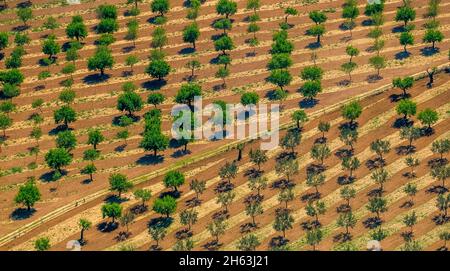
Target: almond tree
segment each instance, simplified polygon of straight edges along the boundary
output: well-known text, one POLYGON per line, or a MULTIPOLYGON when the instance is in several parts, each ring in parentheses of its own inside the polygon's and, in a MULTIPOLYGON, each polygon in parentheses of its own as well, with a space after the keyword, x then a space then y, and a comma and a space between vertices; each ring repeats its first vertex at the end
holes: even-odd
POLYGON ((440 156, 439 158, 442 162, 444 159, 443 155, 449 152, 450 152, 450 139, 440 139, 442 140, 437 140, 433 141, 431 149, 433 153, 439 154, 440 156))
POLYGON ((299 167, 298 163, 296 159, 286 158, 281 159, 277 160, 275 167, 276 173, 279 175, 286 177, 286 179, 289 183, 292 176, 297 174, 298 172, 299 167))
POLYGON ((228 226, 228 224, 222 219, 215 219, 207 225, 207 230, 210 232, 211 236, 215 238, 215 241, 218 245, 220 235, 226 234, 225 233, 226 229, 228 226))
POLYGON ((433 167, 431 170, 431 176, 437 180, 442 182, 442 186, 445 190, 446 189, 445 182, 450 176, 450 166, 440 166, 436 167, 433 167))
POLYGON ((319 228, 321 224, 319 220, 319 215, 324 215, 327 209, 325 203, 322 201, 313 201, 315 202, 310 202, 306 205, 305 210, 306 210, 306 214, 311 217, 314 217, 314 224, 317 229, 318 226, 319 228))
POLYGON ((380 193, 382 193, 383 192, 384 184, 388 181, 389 177, 389 173, 383 168, 379 169, 377 169, 373 171, 371 175, 371 179, 377 184, 380 186, 379 189, 380 193))
POLYGON ((407 194, 410 198, 409 202, 408 202, 410 206, 414 205, 414 197, 417 193, 418 192, 417 187, 417 185, 412 183, 408 183, 404 188, 403 190, 405 194, 407 194))
POLYGON ((337 226, 346 228, 345 229, 344 240, 349 240, 351 239, 351 235, 349 231, 349 228, 354 228, 357 222, 357 220, 355 216, 352 212, 345 212, 340 214, 337 220, 337 226))
POLYGON ((250 234, 243 236, 239 241, 237 247, 239 250, 244 251, 255 251, 257 246, 258 247, 261 244, 258 238, 255 234, 250 234))
POLYGON ((356 157, 344 157, 341 164, 343 169, 345 169, 349 171, 349 178, 352 179, 353 179, 353 172, 359 168, 360 166, 360 162, 358 158, 356 157))
POLYGON ((232 179, 236 178, 238 170, 238 166, 233 161, 232 163, 226 162, 226 163, 224 166, 220 168, 219 173, 218 175, 229 183, 231 183, 232 179))
POLYGON ((92 225, 92 222, 86 219, 82 218, 81 218, 78 223, 79 226, 81 230, 80 234, 80 238, 79 241, 81 245, 83 245, 87 242, 86 241, 84 238, 84 232, 90 229, 92 225))
POLYGON ((319 190, 318 188, 324 184, 325 182, 325 175, 322 173, 311 173, 307 174, 306 182, 307 186, 312 187, 314 187, 316 195, 320 195, 319 190))
POLYGON ((381 221, 381 214, 387 211, 388 210, 387 205, 387 200, 382 197, 374 197, 370 199, 369 202, 366 207, 369 211, 376 214, 376 218, 380 221, 381 221))
POLYGON ((306 231, 306 243, 311 246, 312 246, 312 250, 314 251, 316 250, 316 246, 322 241, 323 237, 323 232, 321 228, 313 228, 306 231))
POLYGON ((356 190, 353 188, 349 186, 345 186, 340 190, 340 194, 341 198, 345 200, 346 202, 346 206, 350 208, 348 209, 351 209, 350 200, 354 198, 355 198, 356 194, 356 190))
POLYGON ((199 201, 199 197, 206 189, 206 181, 200 181, 196 179, 193 179, 190 183, 190 189, 195 193, 197 201, 198 199, 199 201))
POLYGON ((273 228, 277 231, 282 232, 282 235, 284 239, 286 236, 286 231, 293 228, 294 219, 289 209, 280 208, 276 210, 275 215, 275 219, 273 223, 273 228))
POLYGON ((388 140, 376 139, 378 140, 373 141, 370 146, 371 150, 377 154, 380 161, 384 161, 383 154, 387 154, 389 153, 391 148, 390 143, 388 140))
POLYGON ((249 153, 250 161, 254 163, 258 168, 258 171, 261 171, 261 164, 264 164, 266 161, 267 163, 268 158, 265 151, 263 151, 259 149, 256 149, 254 152, 252 148, 249 153))
POLYGON ((323 166, 324 164, 324 159, 325 159, 331 155, 331 151, 327 145, 325 144, 314 144, 310 152, 311 157, 316 160, 320 161, 320 165, 323 166))
POLYGON ((418 166, 419 165, 419 161, 418 159, 411 156, 408 156, 405 160, 405 164, 411 169, 408 175, 413 178, 415 175, 414 168, 418 166))
POLYGON ((325 138, 325 133, 329 131, 331 126, 329 122, 326 122, 320 121, 318 125, 318 130, 322 133, 322 137, 321 137, 323 141, 325 138))
POLYGON ((193 209, 186 209, 182 211, 179 216, 180 216, 180 223, 183 225, 188 227, 187 230, 190 231, 191 231, 192 226, 197 222, 198 218, 198 212, 193 209))
POLYGON ((261 196, 261 191, 266 189, 268 185, 268 179, 265 177, 261 176, 257 176, 255 177, 251 177, 249 178, 248 187, 253 191, 257 190, 256 191, 258 196, 261 196))
POLYGON ((257 200, 253 200, 246 202, 246 206, 245 211, 247 216, 250 216, 252 220, 252 224, 255 228, 257 225, 255 218, 258 215, 260 215, 264 213, 261 202, 257 200))
POLYGON ((288 203, 294 199, 294 195, 292 187, 282 188, 278 196, 278 201, 281 203, 285 202, 285 207, 287 210, 288 206, 288 203))

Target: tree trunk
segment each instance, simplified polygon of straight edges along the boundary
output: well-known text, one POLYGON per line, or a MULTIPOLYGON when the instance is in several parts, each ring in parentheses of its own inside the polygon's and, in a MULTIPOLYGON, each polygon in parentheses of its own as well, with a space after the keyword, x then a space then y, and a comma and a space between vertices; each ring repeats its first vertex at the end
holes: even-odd
POLYGON ((84 239, 84 229, 82 229, 80 235, 80 242, 83 243, 84 239))

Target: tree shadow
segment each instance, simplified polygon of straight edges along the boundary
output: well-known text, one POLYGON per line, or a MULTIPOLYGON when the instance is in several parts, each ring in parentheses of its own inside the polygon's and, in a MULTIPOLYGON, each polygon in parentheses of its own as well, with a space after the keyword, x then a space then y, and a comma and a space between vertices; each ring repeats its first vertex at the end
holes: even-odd
POLYGON ((163 162, 164 160, 164 156, 162 155, 153 155, 147 154, 143 156, 136 160, 136 163, 140 165, 155 165, 163 162))
POLYGON ((93 183, 92 182, 90 178, 88 178, 83 180, 82 179, 81 184, 86 185, 91 184, 89 183, 93 183))
POLYGON ((247 52, 246 55, 246 57, 255 57, 256 56, 256 52, 247 52))
POLYGON ((306 168, 307 175, 308 174, 319 174, 325 171, 326 170, 326 166, 325 165, 315 164, 309 164, 306 168))
POLYGON ((434 159, 430 159, 427 163, 429 167, 434 168, 444 166, 448 164, 448 160, 445 158, 432 158, 434 159))
POLYGON ((402 118, 397 118, 394 122, 392 126, 394 128, 401 129, 399 128, 405 127, 409 127, 413 125, 415 123, 412 120, 401 117, 402 118))
POLYGON ((272 238, 269 243, 269 247, 273 250, 277 250, 284 247, 288 244, 289 240, 290 239, 287 239, 282 236, 277 236, 272 238))
POLYGON ((128 53, 132 51, 136 48, 134 45, 130 45, 132 46, 126 46, 122 48, 122 53, 128 53))
POLYGON ((215 240, 212 241, 208 242, 207 243, 203 245, 203 249, 204 248, 209 251, 216 251, 223 245, 215 240))
POLYGON ((118 242, 122 242, 126 240, 131 237, 132 233, 131 232, 121 231, 120 231, 114 239, 118 242))
POLYGON ((224 193, 232 190, 233 188, 234 190, 234 184, 227 181, 222 181, 218 183, 214 189, 215 192, 218 193, 224 193))
POLYGON ((340 149, 335 152, 335 156, 339 158, 340 159, 349 158, 347 157, 352 157, 354 155, 354 151, 350 149, 344 149, 342 148, 340 149))
POLYGON ((255 168, 251 168, 247 170, 246 170, 244 174, 245 177, 250 178, 256 178, 262 176, 263 171, 261 171, 255 168))
POLYGON ((389 96, 390 101, 393 102, 397 102, 401 100, 406 98, 410 98, 410 94, 408 92, 406 96, 402 94, 393 94, 389 96))
POLYGON ((368 198, 369 197, 381 197, 384 191, 382 189, 378 188, 375 188, 371 190, 367 193, 368 198))
POLYGON ((16 4, 16 7, 19 8, 27 8, 32 6, 32 1, 28 0, 26 1, 24 1, 16 4))
POLYGON ((117 229, 119 225, 119 223, 115 222, 114 223, 110 222, 102 222, 97 225, 97 230, 103 233, 108 233, 113 231, 117 229))
POLYGON ((400 146, 396 147, 396 154, 399 155, 408 155, 412 154, 416 152, 416 148, 415 146, 403 145, 405 146, 400 146))
POLYGON ((193 208, 201 205, 202 201, 201 199, 198 199, 195 197, 192 198, 185 201, 185 203, 186 207, 193 208))
POLYGON ((185 55, 187 55, 195 53, 197 51, 192 47, 187 47, 185 48, 184 48, 178 51, 178 54, 185 55))
POLYGON ((53 136, 57 135, 60 132, 70 130, 68 131, 73 131, 73 128, 67 127, 63 124, 62 124, 52 129, 48 132, 48 135, 53 136))
POLYGON ((258 228, 259 227, 255 224, 251 223, 245 223, 241 225, 240 226, 240 233, 246 234, 249 233, 258 228))
POLYGON ((214 85, 212 88, 213 90, 217 92, 218 91, 220 91, 226 89, 226 84, 225 86, 222 82, 221 84, 214 85))
POLYGON ((427 47, 420 49, 422 55, 426 57, 432 56, 440 52, 440 49, 435 47, 436 48, 430 47, 427 47))
POLYGON ((352 235, 349 233, 339 233, 334 236, 333 237, 333 242, 338 242, 342 243, 347 242, 352 240, 352 235))
POLYGON ((43 182, 49 183, 51 182, 55 182, 68 174, 68 171, 66 170, 61 169, 60 171, 61 175, 59 176, 60 177, 55 179, 55 173, 57 173, 53 170, 45 173, 40 176, 39 179, 43 182))
POLYGON ((351 81, 349 79, 346 79, 342 80, 336 83, 337 86, 342 87, 346 87, 350 85, 351 85, 351 81))
POLYGON ((88 75, 83 78, 83 83, 91 85, 101 83, 107 81, 110 77, 110 75, 106 74, 102 75, 97 73, 89 75, 88 75))
POLYGON ((439 185, 435 185, 425 191, 428 193, 440 194, 444 194, 448 192, 449 191, 446 187, 439 185))
POLYGON ((337 178, 337 183, 340 185, 346 185, 354 183, 355 179, 355 177, 350 177, 347 175, 342 175, 337 178))
POLYGON ((321 137, 317 138, 314 140, 314 144, 326 144, 327 142, 327 138, 325 137, 321 137))
POLYGON ((299 107, 302 108, 309 109, 307 108, 312 108, 319 103, 319 100, 314 98, 312 99, 306 99, 306 98, 302 100, 299 103, 299 107))
POLYGON ((391 32, 394 33, 401 33, 406 31, 405 27, 402 25, 397 26, 393 27, 391 32))
POLYGON ((175 158, 179 158, 184 156, 187 155, 191 154, 191 151, 189 150, 179 149, 181 150, 177 150, 171 154, 171 157, 175 158))
POLYGON ((104 200, 105 203, 116 203, 120 204, 124 202, 129 201, 129 199, 128 198, 118 197, 118 195, 111 195, 107 196, 104 200))
POLYGON ((312 50, 320 48, 322 46, 320 42, 312 42, 310 43, 304 48, 309 49, 311 49, 312 50))
POLYGON ((374 25, 373 24, 373 20, 371 19, 366 19, 362 21, 361 25, 366 27, 374 25))
POLYGON ((173 222, 173 218, 169 217, 156 217, 158 218, 153 218, 147 223, 147 227, 149 228, 153 227, 157 227, 168 228, 173 222))
POLYGON ((407 209, 412 207, 413 205, 414 207, 414 202, 410 200, 406 201, 400 206, 400 208, 404 208, 407 209))
POLYGON ((10 219, 11 219, 15 221, 24 220, 30 218, 36 211, 36 209, 32 208, 31 207, 29 211, 27 208, 16 208, 10 215, 10 219))
POLYGON ((29 29, 31 27, 27 25, 18 25, 20 26, 16 26, 12 28, 12 31, 17 32, 21 32, 29 29))
POLYGON ((309 220, 301 223, 300 222, 301 228, 305 231, 307 231, 312 230, 316 228, 320 228, 322 226, 320 222, 314 221, 316 220, 312 221, 309 220))
POLYGON ((229 218, 230 216, 228 212, 229 211, 223 210, 221 210, 216 212, 212 215, 212 219, 215 220, 225 220, 229 218))
POLYGON ((395 59, 398 60, 402 60, 407 58, 411 56, 411 53, 409 52, 402 51, 395 54, 395 59))
POLYGON ((433 222, 437 225, 441 225, 445 224, 450 221, 450 217, 448 217, 443 214, 439 214, 437 215, 432 218, 433 222))
POLYGON ((339 213, 347 213, 351 211, 352 210, 350 205, 349 205, 345 203, 340 205, 336 208, 336 212, 339 213))
POLYGON ((167 83, 167 81, 166 80, 162 80, 154 79, 156 80, 147 81, 141 84, 141 87, 147 90, 158 90, 165 86, 167 83))
POLYGON ((170 190, 172 191, 166 191, 161 193, 158 197, 159 198, 164 198, 165 196, 169 196, 173 198, 180 198, 181 194, 181 192, 179 191, 174 191, 170 190))
POLYGON ((190 230, 186 228, 184 229, 178 230, 175 234, 175 238, 179 240, 183 240, 189 238, 193 236, 193 232, 190 230))
POLYGON ((307 193, 301 196, 301 198, 300 198, 302 202, 309 202, 313 201, 318 200, 321 198, 321 194, 316 192, 311 192, 313 193, 307 193))
POLYGON ((39 91, 45 89, 45 86, 43 85, 39 85, 35 87, 34 86, 34 91, 39 91))
POLYGON ((147 210, 148 212, 148 206, 140 204, 139 204, 135 206, 134 206, 131 208, 130 209, 131 212, 136 215, 142 214, 146 212, 147 210))
POLYGON ((368 75, 367 78, 367 82, 370 83, 376 83, 376 82, 381 80, 382 78, 383 80, 383 77, 377 74, 372 74, 374 75, 368 75))
POLYGON ((383 221, 377 217, 370 217, 363 221, 363 223, 364 227, 370 229, 374 229, 380 226, 382 226, 381 225, 383 221))
POLYGON ((285 189, 294 187, 296 185, 291 181, 289 181, 285 179, 282 179, 272 182, 271 187, 273 189, 285 189))
POLYGON ((119 152, 123 152, 125 149, 126 148, 127 144, 122 144, 120 145, 116 147, 115 147, 114 151, 119 152))

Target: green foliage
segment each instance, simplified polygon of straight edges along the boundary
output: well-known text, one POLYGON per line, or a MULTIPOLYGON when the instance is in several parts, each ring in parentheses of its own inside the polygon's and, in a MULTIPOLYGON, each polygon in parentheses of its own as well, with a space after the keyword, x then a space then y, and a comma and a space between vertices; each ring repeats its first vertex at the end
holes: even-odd
POLYGON ((107 203, 102 206, 101 209, 102 214, 103 218, 107 217, 112 219, 112 223, 114 224, 115 223, 115 219, 121 216, 122 214, 122 206, 118 203, 112 202, 114 203, 107 203))
POLYGON ((17 194, 14 199, 15 204, 24 204, 29 212, 34 205, 34 204, 41 199, 41 194, 37 186, 36 186, 34 178, 29 178, 25 184, 19 187, 19 190, 17 194))
POLYGON ((108 68, 112 69, 113 65, 114 65, 115 61, 111 53, 111 50, 104 46, 99 46, 101 47, 98 47, 94 55, 88 59, 88 61, 87 65, 89 70, 100 70, 101 77, 102 75, 103 77, 105 69, 108 68))
POLYGON ((47 152, 45 156, 45 160, 48 166, 53 169, 55 170, 55 174, 61 174, 61 168, 70 164, 71 163, 73 158, 67 150, 62 148, 54 148, 56 149, 51 149, 47 152))
POLYGON ((63 123, 66 128, 67 128, 69 123, 76 121, 77 117, 77 115, 74 109, 73 110, 70 106, 64 105, 58 109, 54 111, 54 119, 56 124, 63 123))
POLYGON ((175 171, 171 171, 167 172, 165 176, 163 181, 165 186, 174 190, 174 192, 178 192, 178 187, 184 184, 185 180, 185 178, 183 174, 181 172, 177 171, 173 170, 175 171))
POLYGON ((114 173, 109 176, 109 178, 110 190, 118 192, 118 197, 121 198, 121 194, 124 192, 129 191, 133 186, 133 184, 129 181, 125 175, 118 173, 114 173))
POLYGON ((241 95, 240 103, 245 106, 248 105, 255 105, 258 103, 259 99, 259 97, 257 93, 255 92, 246 92, 241 95))
POLYGON ((159 80, 161 80, 169 74, 171 69, 170 65, 164 60, 162 59, 158 59, 154 60, 151 60, 151 61, 147 67, 146 66, 145 72, 151 76, 151 77, 156 78, 159 80))
POLYGON ((62 131, 57 134, 56 143, 57 147, 60 148, 66 149, 69 152, 75 148, 77 142, 75 134, 71 131, 69 130, 65 130, 67 131, 62 131))
POLYGON ((166 215, 166 217, 170 217, 171 214, 175 212, 177 204, 175 199, 172 197, 167 195, 162 198, 158 198, 154 201, 153 206, 153 211, 154 211, 159 214, 166 215))

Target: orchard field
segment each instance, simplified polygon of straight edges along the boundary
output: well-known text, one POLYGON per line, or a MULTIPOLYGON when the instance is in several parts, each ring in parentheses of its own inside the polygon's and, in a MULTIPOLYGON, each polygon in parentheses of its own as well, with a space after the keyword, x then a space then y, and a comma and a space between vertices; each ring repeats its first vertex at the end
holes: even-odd
POLYGON ((449 0, 382 1, 371 4, 358 0, 301 0, 291 1, 253 0, 186 1, 164 0, 81 0, 79 4, 68 4, 64 1, 6 1, 0 3, 0 250, 66 250, 68 241, 79 240, 83 250, 367 250, 369 240, 378 240, 384 250, 446 250, 450 235, 449 210, 450 146, 450 83, 449 0), (175 104, 187 104, 191 109, 194 96, 201 96, 204 104, 280 104, 280 145, 269 151, 260 150, 261 138, 209 140, 173 139, 170 129, 175 119, 170 113, 175 104))

